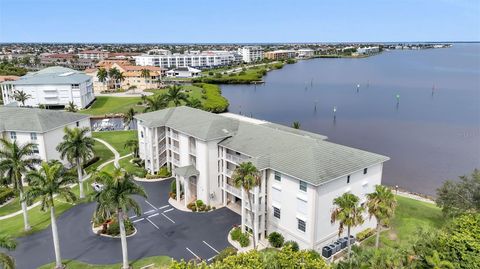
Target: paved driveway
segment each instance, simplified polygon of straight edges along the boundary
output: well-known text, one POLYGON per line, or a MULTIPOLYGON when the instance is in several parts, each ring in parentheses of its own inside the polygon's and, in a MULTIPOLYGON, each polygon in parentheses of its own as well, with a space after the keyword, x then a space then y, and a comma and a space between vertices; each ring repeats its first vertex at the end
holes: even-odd
MULTIPOLYGON (((207 213, 190 213, 177 210, 168 204, 169 181, 152 183, 142 183, 148 194, 148 200, 138 199, 142 207, 144 215, 132 218, 138 231, 136 235, 128 239, 129 260, 133 260, 151 256, 164 255, 179 259, 191 259, 197 257, 208 260, 215 256, 220 251, 229 245, 227 235, 232 226, 240 223, 240 216, 227 208, 223 208, 207 213)), ((63 214, 58 219, 59 232, 62 255, 62 259, 73 259, 94 264, 107 264, 121 262, 121 247, 120 240, 98 236, 92 233, 90 223, 95 206, 93 203, 77 205, 63 214)), ((19 269, 30 269, 54 261, 54 253, 50 227, 43 231, 18 239, 18 247, 12 254, 15 258, 19 269)))

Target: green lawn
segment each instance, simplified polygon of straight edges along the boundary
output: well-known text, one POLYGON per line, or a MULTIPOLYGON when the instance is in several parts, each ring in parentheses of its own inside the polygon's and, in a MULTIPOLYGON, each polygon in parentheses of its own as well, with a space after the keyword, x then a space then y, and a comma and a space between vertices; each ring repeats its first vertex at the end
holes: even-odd
POLYGON ((94 138, 98 138, 103 140, 110 144, 112 146, 119 152, 120 156, 123 156, 130 153, 129 149, 124 147, 126 141, 132 139, 137 139, 137 131, 133 130, 131 131, 111 131, 97 132, 93 132, 92 135, 94 138))
POLYGON ((80 110, 79 113, 94 115, 103 115, 113 113, 126 113, 129 109, 133 107, 137 112, 142 112, 145 108, 136 104, 141 101, 141 97, 118 97, 104 96, 100 96, 96 97, 96 101, 92 105, 91 107, 85 110, 80 110))
POLYGON ((144 177, 145 175, 145 169, 134 164, 129 161, 133 159, 133 156, 130 157, 126 158, 120 160, 119 163, 120 167, 124 168, 125 170, 131 174, 141 177, 144 177))
MULTIPOLYGON (((149 267, 149 269, 157 269, 168 268, 171 262, 171 258, 167 256, 153 256, 155 257, 150 257, 134 261, 130 263, 133 269, 137 269, 149 265, 154 264, 154 267, 149 267)), ((76 261, 66 260, 65 259, 64 264, 66 264, 68 269, 116 269, 121 268, 121 264, 101 265, 88 264, 76 261)), ((39 269, 49 269, 54 268, 55 264, 53 263, 39 267, 39 269)))
POLYGON ((94 155, 100 158, 98 161, 90 165, 86 168, 87 173, 93 172, 93 171, 97 169, 98 166, 105 162, 114 158, 114 154, 103 144, 97 141, 95 141, 94 148, 94 155))

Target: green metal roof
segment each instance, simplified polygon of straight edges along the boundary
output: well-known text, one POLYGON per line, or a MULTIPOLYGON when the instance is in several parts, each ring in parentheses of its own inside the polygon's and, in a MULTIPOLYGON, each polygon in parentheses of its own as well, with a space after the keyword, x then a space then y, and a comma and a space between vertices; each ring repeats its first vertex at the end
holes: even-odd
POLYGON ((389 157, 325 141, 326 137, 321 135, 268 122, 262 123, 254 123, 186 107, 176 107, 139 115, 135 117, 148 127, 167 126, 204 140, 224 139, 218 144, 234 151, 250 156, 249 160, 256 165, 259 170, 269 168, 305 181, 315 185, 319 185, 329 180, 344 176, 367 167, 387 161, 389 157))
POLYGON ((0 106, 0 131, 36 132, 41 133, 46 132, 89 117, 88 115, 52 110, 33 108, 18 107, 4 106, 0 106))
POLYGON ((185 178, 190 178, 188 177, 199 175, 199 171, 192 165, 186 165, 188 166, 179 167, 175 168, 174 171, 175 174, 181 176, 185 178))
POLYGON ((3 82, 4 84, 21 85, 34 85, 57 84, 79 84, 91 79, 91 77, 79 71, 63 67, 56 66, 52 67, 49 67, 36 72, 30 73, 14 81, 9 81, 3 82))

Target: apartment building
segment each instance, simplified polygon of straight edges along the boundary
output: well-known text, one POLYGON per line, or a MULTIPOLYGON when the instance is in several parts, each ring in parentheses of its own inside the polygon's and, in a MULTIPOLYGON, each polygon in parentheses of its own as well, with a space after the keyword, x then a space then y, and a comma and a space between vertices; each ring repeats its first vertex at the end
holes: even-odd
POLYGON ((284 59, 295 58, 297 55, 297 51, 293 50, 274 50, 276 51, 271 51, 265 52, 265 58, 272 60, 279 60, 284 59))
MULTIPOLYGON (((281 232, 287 240, 296 240, 302 248, 320 249, 337 238, 338 224, 331 224, 330 215, 333 208, 333 199, 346 192, 350 192, 362 198, 362 203, 366 201, 366 194, 374 191, 374 186, 381 183, 383 163, 389 159, 388 157, 328 142, 324 136, 264 121, 228 113, 215 114, 187 107, 175 107, 149 113, 137 115, 140 157, 145 160, 145 168, 151 172, 155 172, 165 165, 172 169, 177 185, 177 200, 185 205, 199 198, 211 206, 227 206, 242 216, 242 229, 256 228, 256 239, 263 239, 273 231, 281 232), (252 162, 261 173, 260 185, 252 190, 252 208, 248 202, 247 195, 243 189, 237 188, 232 180, 232 176, 237 166, 243 162, 252 162), (250 218, 250 208, 254 210, 254 222, 250 218), (179 189, 184 190, 183 196, 179 189)), ((353 235, 368 227, 372 228, 376 226, 375 220, 366 219, 365 223, 353 229, 353 235)))
POLYGON ((238 49, 238 52, 242 57, 243 62, 248 63, 254 62, 261 61, 264 59, 264 52, 262 47, 258 46, 245 46, 243 47, 238 49))
POLYGON ((227 51, 204 51, 202 52, 192 52, 184 54, 170 54, 164 53, 156 55, 145 54, 138 56, 134 56, 135 61, 136 65, 143 66, 156 66, 164 68, 186 67, 205 68, 209 68, 213 67, 229 65, 235 63, 237 58, 234 53, 227 51))
POLYGON ((368 47, 361 47, 357 48, 356 52, 357 54, 368 55, 378 53, 380 52, 380 48, 377 46, 372 46, 368 47))
POLYGON ((109 52, 105 51, 93 50, 85 50, 83 51, 82 51, 77 54, 80 59, 84 59, 99 60, 97 61, 105 59, 109 57, 109 52))
POLYGON ((5 139, 14 140, 21 144, 30 143, 34 143, 34 154, 39 158, 45 161, 56 160, 60 160, 60 154, 56 150, 57 145, 63 140, 64 133, 63 129, 67 126, 70 128, 80 127, 78 128, 90 127, 90 120, 88 115, 67 112, 33 108, 0 106, 0 137, 5 139))
MULTIPOLYGON (((14 81, 6 81, 1 83, 1 88, 4 99, 4 104, 15 103, 14 95, 16 91, 24 91, 29 97, 25 102, 24 106, 29 106, 38 107, 39 105, 56 106, 62 107, 67 106, 69 102, 73 102, 78 108, 85 108, 94 100, 93 85, 91 77, 82 72, 63 67, 56 66, 46 68, 36 72, 30 73, 14 81)), ((20 103, 18 105, 24 105, 20 103)))
POLYGON ((297 52, 297 57, 302 58, 310 58, 314 56, 315 52, 313 49, 305 48, 303 49, 298 49, 297 52))

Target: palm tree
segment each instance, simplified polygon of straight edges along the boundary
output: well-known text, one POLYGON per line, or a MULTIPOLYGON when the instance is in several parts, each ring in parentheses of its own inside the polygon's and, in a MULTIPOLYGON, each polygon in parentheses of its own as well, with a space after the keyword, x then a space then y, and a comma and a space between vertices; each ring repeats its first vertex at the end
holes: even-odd
POLYGON ((123 115, 123 120, 124 126, 127 126, 129 130, 130 128, 130 124, 134 121, 134 117, 136 113, 136 111, 132 108, 130 108, 127 112, 127 113, 123 115))
POLYGON ((127 242, 124 220, 129 216, 126 215, 128 211, 133 210, 137 216, 141 215, 141 209, 139 205, 135 200, 133 196, 140 196, 147 198, 145 190, 133 181, 133 176, 125 172, 118 172, 118 169, 114 174, 110 174, 107 172, 100 172, 97 178, 98 181, 104 184, 103 189, 92 198, 97 202, 95 213, 95 218, 100 218, 105 219, 110 217, 114 214, 116 214, 120 229, 121 242, 122 248, 123 264, 122 268, 125 269, 129 268, 127 242))
POLYGON ((120 73, 120 72, 117 68, 113 67, 114 68, 109 69, 108 73, 108 77, 112 79, 114 82, 114 88, 116 91, 118 81, 117 78, 120 73))
POLYGON ((195 98, 190 98, 186 100, 186 105, 193 108, 201 109, 203 107, 201 101, 199 99, 195 98))
POLYGON ((239 165, 235 170, 233 174, 232 178, 237 188, 241 187, 247 195, 249 205, 251 221, 251 227, 253 234, 253 245, 256 250, 256 240, 255 219, 251 195, 250 191, 260 184, 260 174, 256 167, 250 162, 244 162, 239 165))
POLYGON ((366 205, 370 218, 373 216, 375 217, 377 221, 375 245, 377 249, 379 245, 380 232, 382 225, 387 225, 390 219, 393 217, 396 205, 396 200, 394 195, 390 188, 380 185, 375 185, 375 192, 367 194, 367 201, 366 205))
POLYGON ((300 129, 301 125, 300 122, 296 121, 295 120, 292 124, 292 128, 296 129, 300 129))
POLYGON ((120 85, 121 85, 121 84, 125 79, 125 78, 122 72, 118 72, 115 78, 117 83, 120 85))
MULTIPOLYGON (((0 268, 9 269, 15 269, 15 263, 14 258, 4 253, 0 253, 0 268)), ((0 236, 0 248, 4 248, 8 250, 14 250, 16 247, 16 242, 12 239, 11 238, 4 235, 5 236, 0 236)))
POLYGON ((85 197, 83 187, 83 181, 82 164, 87 160, 93 156, 94 139, 89 136, 87 136, 89 132, 89 128, 75 128, 71 129, 65 126, 63 140, 56 148, 56 149, 60 154, 61 159, 67 159, 71 164, 75 164, 77 167, 78 180, 80 192, 80 197, 81 199, 85 197))
POLYGON ((124 145, 124 148, 127 148, 131 150, 135 158, 138 157, 138 152, 139 148, 138 143, 138 139, 130 139, 126 141, 124 145))
POLYGON ((39 171, 31 171, 27 176, 31 183, 31 188, 26 191, 25 200, 32 201, 37 198, 41 198, 41 210, 43 211, 50 210, 51 224, 54 247, 56 263, 55 268, 63 268, 61 257, 58 232, 57 227, 55 212, 54 196, 58 195, 63 198, 67 202, 72 202, 76 200, 76 196, 67 185, 71 183, 75 182, 75 177, 71 174, 68 171, 59 161, 53 161, 49 163, 43 162, 39 171))
POLYGON ((188 97, 185 93, 182 92, 182 87, 175 85, 174 86, 170 86, 166 94, 165 95, 165 100, 168 102, 173 102, 175 106, 180 106, 182 101, 186 102, 188 97))
POLYGON ((437 251, 435 250, 433 250, 432 256, 426 257, 426 261, 430 267, 430 268, 435 269, 454 269, 455 267, 450 261, 444 260, 441 259, 437 251))
POLYGON ((353 194, 347 192, 341 196, 334 199, 333 203, 336 207, 333 211, 331 215, 331 223, 339 222, 339 236, 343 233, 345 225, 347 228, 347 235, 349 239, 347 240, 348 250, 348 258, 350 258, 351 249, 350 238, 351 232, 351 228, 359 225, 363 224, 364 221, 362 213, 363 213, 364 209, 359 203, 359 198, 353 194))
POLYGON ((141 72, 140 76, 146 79, 150 77, 150 70, 145 68, 146 69, 142 69, 141 72))
POLYGON ((35 165, 39 164, 42 161, 34 156, 34 150, 35 144, 31 143, 20 145, 15 141, 11 142, 5 139, 0 139, 0 173, 3 174, 10 184, 18 191, 22 208, 24 221, 24 230, 26 231, 30 230, 30 226, 28 222, 27 204, 24 200, 23 177, 28 171, 35 169, 35 165))
POLYGON ((13 96, 16 101, 22 103, 22 106, 25 106, 25 101, 32 97, 28 94, 21 90, 17 90, 16 92, 15 90, 14 96, 13 96))
POLYGON ((65 110, 69 112, 73 112, 73 113, 78 111, 77 107, 74 103, 70 101, 66 107, 65 106, 65 110))
POLYGON ((104 84, 104 87, 106 83, 109 75, 108 71, 104 68, 99 68, 97 72, 97 76, 98 80, 104 84))
POLYGON ((145 99, 147 104, 145 109, 144 112, 148 112, 155 111, 165 108, 168 106, 168 101, 166 101, 165 96, 166 95, 155 95, 154 97, 148 98, 145 99))

